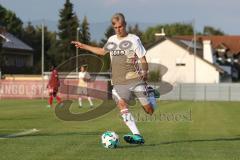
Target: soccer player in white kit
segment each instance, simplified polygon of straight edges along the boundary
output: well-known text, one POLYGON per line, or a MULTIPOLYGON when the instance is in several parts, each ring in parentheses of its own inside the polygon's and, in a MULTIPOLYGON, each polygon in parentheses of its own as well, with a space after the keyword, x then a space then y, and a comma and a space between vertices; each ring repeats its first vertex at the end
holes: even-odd
POLYGON ((151 115, 153 114, 156 103, 152 103, 149 99, 146 88, 147 87, 145 82, 147 79, 148 68, 148 64, 145 57, 146 51, 141 42, 138 36, 126 32, 126 23, 124 15, 121 13, 115 13, 111 19, 112 25, 115 31, 115 35, 111 36, 103 48, 96 47, 81 43, 82 42, 72 41, 75 47, 90 51, 98 55, 105 55, 106 53, 110 53, 111 61, 113 90, 112 91, 113 98, 121 112, 121 115, 125 123, 128 127, 131 130, 132 134, 128 134, 123 137, 125 141, 131 144, 143 144, 144 140, 139 131, 136 125, 134 118, 128 109, 128 103, 127 103, 130 99, 132 92, 137 97, 142 105, 145 112, 151 115), (140 68, 138 62, 142 63, 140 68))
POLYGON ((78 85, 79 86, 78 90, 78 94, 80 94, 79 98, 78 99, 79 103, 79 107, 82 107, 82 101, 83 97, 87 97, 88 100, 91 108, 93 107, 93 105, 92 98, 88 95, 87 90, 87 81, 88 83, 91 79, 91 78, 90 74, 87 71, 87 65, 82 65, 80 68, 79 77, 78 75, 79 80, 78 85))

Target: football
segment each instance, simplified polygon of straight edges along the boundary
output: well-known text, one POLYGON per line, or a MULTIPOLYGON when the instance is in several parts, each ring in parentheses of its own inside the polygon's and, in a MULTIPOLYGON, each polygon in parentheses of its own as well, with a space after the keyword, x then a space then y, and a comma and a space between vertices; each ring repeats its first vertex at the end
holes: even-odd
POLYGON ((119 137, 115 132, 111 131, 107 131, 103 133, 101 137, 101 141, 102 145, 106 148, 108 148, 112 149, 117 148, 117 147, 119 144, 119 137))

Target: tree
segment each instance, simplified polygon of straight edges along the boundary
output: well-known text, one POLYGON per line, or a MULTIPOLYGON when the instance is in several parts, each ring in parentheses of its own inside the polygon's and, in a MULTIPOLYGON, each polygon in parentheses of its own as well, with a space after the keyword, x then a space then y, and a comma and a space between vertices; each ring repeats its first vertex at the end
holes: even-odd
POLYGON ((85 15, 82 23, 81 26, 81 41, 86 44, 90 44, 91 36, 90 35, 89 28, 89 24, 86 16, 85 15))
POLYGON ((136 35, 141 38, 143 33, 142 32, 139 28, 139 25, 137 24, 135 24, 134 27, 129 26, 128 28, 128 32, 136 35))
POLYGON ((148 28, 145 33, 144 33, 142 37, 143 37, 143 44, 145 45, 151 43, 152 43, 156 40, 155 35, 155 33, 160 33, 162 29, 163 28, 164 28, 166 35, 170 37, 172 36, 181 35, 193 35, 193 28, 191 24, 179 23, 172 23, 174 24, 156 25, 158 26, 148 28))
POLYGON ((115 32, 112 26, 109 26, 106 30, 105 35, 104 33, 105 37, 102 39, 101 40, 100 45, 102 48, 107 41, 109 37, 115 34, 115 32))
POLYGON ((75 47, 69 43, 71 42, 71 41, 76 39, 77 29, 79 26, 79 22, 78 18, 74 12, 73 14, 73 4, 69 1, 71 0, 66 0, 65 5, 64 3, 64 8, 60 10, 60 18, 58 27, 59 31, 58 33, 59 41, 58 51, 57 55, 59 60, 58 64, 70 58, 71 57, 75 56, 75 47))
POLYGON ((33 53, 34 51, 33 56, 34 54, 33 59, 34 73, 40 73, 41 69, 41 66, 40 66, 35 65, 38 64, 41 60, 41 37, 39 37, 37 36, 37 32, 35 28, 31 23, 32 22, 28 22, 27 26, 24 29, 23 27, 22 36, 21 40, 25 42, 27 44, 33 48, 33 53))
MULTIPOLYGON (((33 26, 29 21, 26 27, 22 27, 22 21, 12 12, 6 9, 0 5, 0 18, 1 16, 0 23, 0 27, 3 25, 7 32, 8 32, 16 36, 24 42, 33 48, 34 52, 33 67, 32 73, 40 73, 41 71, 41 45, 42 31, 42 27, 40 26, 33 26)), ((45 30, 44 35, 44 43, 45 53, 47 53, 51 47, 52 48, 56 47, 57 46, 52 46, 55 45, 56 37, 56 33, 49 32, 46 26, 45 25, 44 30, 45 30)), ((48 54, 45 54, 46 58, 45 59, 45 64, 51 63, 50 62, 52 57, 48 56, 48 54)), ((52 58, 55 59, 55 57, 52 58)))
POLYGON ((21 35, 23 27, 23 23, 20 18, 17 17, 15 13, 11 11, 6 9, 2 6, 0 4, 0 20, 2 24, 6 27, 7 32, 11 33, 16 36, 16 37, 21 38, 21 35))
MULTIPOLYGON (((2 66, 4 62, 3 61, 2 48, 3 42, 4 40, 2 36, 0 36, 0 71, 1 73, 2 66)), ((1 25, 0 27, 0 33, 1 35, 4 31, 4 29, 1 25)), ((1 80, 1 76, 0 78, 1 80)))
POLYGON ((57 65, 60 61, 61 63, 61 58, 58 53, 58 47, 60 42, 57 39, 57 33, 55 32, 51 34, 50 38, 50 42, 51 46, 50 46, 49 50, 47 50, 46 58, 48 59, 46 63, 46 67, 49 68, 50 68, 51 65, 57 65))
POLYGON ((133 33, 133 29, 131 25, 128 25, 128 30, 127 30, 129 33, 133 33))
MULTIPOLYGON (((102 39, 101 38, 100 46, 103 47, 104 45, 105 44, 106 44, 109 37, 115 34, 115 32, 112 26, 109 26, 106 31, 104 35, 106 36, 102 39)), ((103 59, 104 64, 103 69, 103 71, 109 71, 110 67, 110 56, 111 55, 107 54, 102 57, 103 59)))
MULTIPOLYGON (((30 21, 28 24, 23 30, 22 39, 23 41, 34 49, 34 57, 33 61, 34 67, 34 73, 41 73, 41 60, 42 47, 41 43, 42 35, 42 26, 33 26, 30 21)), ((51 37, 56 37, 56 33, 50 32, 46 26, 44 26, 44 53, 49 53, 47 52, 51 49, 50 48, 54 48, 55 46, 53 47, 54 43, 52 40, 53 38, 51 37)), ((51 58, 55 59, 54 58, 56 57, 49 57, 48 54, 45 54, 45 64, 47 67, 47 64, 51 62, 48 62, 53 60, 51 58)))
MULTIPOLYGON (((5 17, 7 11, 0 3, 0 22, 3 23, 3 21, 5 17)), ((1 25, 2 25, 3 24, 1 24, 1 25)))
POLYGON ((225 33, 219 29, 215 29, 214 27, 209 26, 205 26, 203 30, 203 34, 206 35, 225 35, 225 33))
POLYGON ((23 29, 22 40, 30 46, 34 48, 35 48, 34 45, 35 44, 36 46, 36 41, 35 43, 36 39, 35 37, 36 35, 36 31, 35 27, 30 23, 32 22, 28 22, 27 26, 23 29))

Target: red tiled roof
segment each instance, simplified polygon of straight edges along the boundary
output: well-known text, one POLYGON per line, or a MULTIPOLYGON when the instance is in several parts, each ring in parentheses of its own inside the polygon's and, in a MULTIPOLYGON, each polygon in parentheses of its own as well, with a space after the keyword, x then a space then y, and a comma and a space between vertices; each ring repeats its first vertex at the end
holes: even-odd
MULTIPOLYGON (((221 45, 223 45, 227 47, 228 47, 229 51, 234 54, 239 54, 240 52, 240 36, 231 36, 228 35, 224 36, 197 36, 197 41, 207 40, 211 40, 212 45, 214 49, 215 49, 221 45)), ((187 36, 176 36, 175 38, 186 40, 192 40, 193 38, 193 36, 191 35, 187 36)))

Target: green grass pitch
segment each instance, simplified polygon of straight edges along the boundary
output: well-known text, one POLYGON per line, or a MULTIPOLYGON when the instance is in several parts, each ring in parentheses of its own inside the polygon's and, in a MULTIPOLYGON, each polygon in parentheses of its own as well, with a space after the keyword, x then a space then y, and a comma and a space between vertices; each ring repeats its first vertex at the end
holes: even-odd
MULTIPOLYGON (((161 101, 158 103, 159 107, 153 116, 146 116, 138 103, 134 106, 129 107, 135 117, 139 129, 147 142, 143 145, 132 145, 125 143, 122 137, 125 133, 129 133, 129 131, 122 121, 119 115, 118 109, 114 109, 110 113, 89 121, 83 122, 76 122, 64 121, 57 118, 53 109, 46 108, 47 100, 2 100, 0 102, 0 160, 13 160, 17 159, 32 160, 109 160, 153 160, 157 159, 166 160, 204 160, 208 159, 225 160, 236 160, 240 159, 240 102, 204 102, 182 101, 161 101), (115 131, 120 137, 120 146, 116 149, 106 149, 101 146, 100 141, 100 137, 103 132, 108 130, 115 131), (34 128, 38 129, 38 132, 23 136, 5 138, 9 135, 34 128)), ((73 113, 84 112, 88 111, 88 107, 81 109, 77 107, 76 101, 71 108, 73 113)), ((99 101, 94 103, 102 103, 99 101)), ((83 103, 88 106, 86 102, 83 103)))

